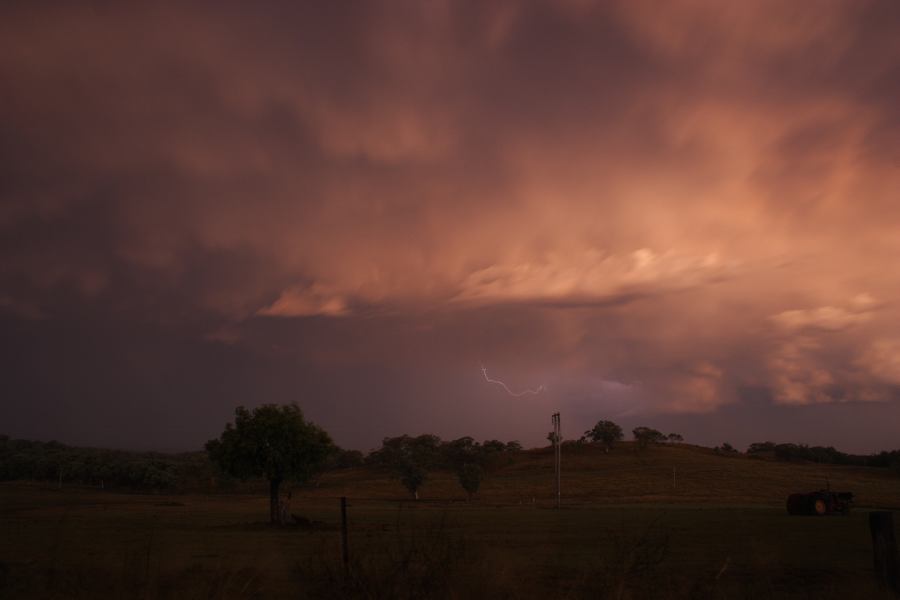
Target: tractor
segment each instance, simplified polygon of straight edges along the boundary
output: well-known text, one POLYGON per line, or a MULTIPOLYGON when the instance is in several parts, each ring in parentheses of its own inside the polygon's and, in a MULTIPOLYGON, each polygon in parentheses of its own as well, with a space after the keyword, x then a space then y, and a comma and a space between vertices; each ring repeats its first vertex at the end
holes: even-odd
POLYGON ((834 515, 848 515, 853 503, 853 492, 836 492, 826 489, 812 492, 791 494, 786 501, 788 515, 811 515, 815 516, 834 515))

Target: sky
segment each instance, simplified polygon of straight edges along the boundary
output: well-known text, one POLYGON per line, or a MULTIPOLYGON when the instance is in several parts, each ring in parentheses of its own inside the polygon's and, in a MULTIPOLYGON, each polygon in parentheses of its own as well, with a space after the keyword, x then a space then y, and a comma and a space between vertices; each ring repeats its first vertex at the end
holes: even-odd
POLYGON ((429 433, 545 444, 551 413, 561 411, 563 437, 574 439, 600 419, 680 433, 693 443, 798 442, 864 452, 900 447, 900 7, 896 0, 602 1, 591 0, 204 3, 12 1, 0 9, 0 432, 20 437, 135 449, 190 450, 219 434, 237 406, 295 402, 343 447, 371 449, 385 436, 429 433), (516 397, 485 379, 482 369, 514 391, 544 388, 516 397))

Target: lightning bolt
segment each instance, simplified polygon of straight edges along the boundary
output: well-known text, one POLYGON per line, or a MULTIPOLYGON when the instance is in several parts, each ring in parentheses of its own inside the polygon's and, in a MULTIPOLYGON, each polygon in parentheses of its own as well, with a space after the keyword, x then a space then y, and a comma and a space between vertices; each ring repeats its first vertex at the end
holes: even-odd
POLYGON ((530 394, 536 395, 540 393, 545 389, 543 385, 541 385, 534 389, 528 389, 518 392, 513 391, 502 381, 493 379, 488 376, 486 368, 482 364, 481 369, 484 377, 487 382, 499 385, 512 397, 519 397, 530 394))

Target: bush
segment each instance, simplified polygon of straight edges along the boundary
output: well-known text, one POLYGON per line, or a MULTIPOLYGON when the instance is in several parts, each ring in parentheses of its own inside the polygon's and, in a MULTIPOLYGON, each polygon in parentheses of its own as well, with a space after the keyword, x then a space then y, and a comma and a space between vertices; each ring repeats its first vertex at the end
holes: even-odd
POLYGON ((299 576, 310 597, 345 599, 366 598, 372 600, 403 598, 502 598, 519 597, 515 592, 515 582, 506 581, 502 569, 494 565, 493 561, 464 537, 454 532, 445 513, 436 521, 418 522, 408 514, 398 514, 397 526, 392 533, 372 539, 364 549, 357 547, 350 557, 349 569, 345 569, 335 558, 340 554, 333 550, 318 553, 319 558, 310 561, 300 569, 299 576))

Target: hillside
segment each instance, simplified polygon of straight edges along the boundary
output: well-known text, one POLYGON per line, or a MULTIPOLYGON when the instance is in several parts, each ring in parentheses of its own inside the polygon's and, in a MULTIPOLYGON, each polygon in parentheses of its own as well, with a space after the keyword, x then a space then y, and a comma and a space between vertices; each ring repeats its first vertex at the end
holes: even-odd
MULTIPOLYGON (((595 445, 564 445, 563 454, 562 497, 567 504, 601 503, 610 504, 641 503, 782 505, 788 493, 831 487, 836 490, 853 491, 859 506, 900 507, 900 475, 895 469, 768 459, 737 453, 717 453, 713 449, 685 444, 663 444, 638 452, 633 442, 622 442, 608 454, 595 445)), ((181 454, 141 453, 65 446, 51 442, 0 439, 0 474, 0 480, 26 480, 49 483, 124 490, 167 492, 266 493, 266 483, 261 481, 239 482, 219 477, 203 452, 181 454)), ((483 504, 543 504, 555 500, 555 490, 552 448, 546 447, 497 455, 492 468, 488 469, 476 499, 483 504)), ((342 496, 388 500, 406 499, 409 495, 389 470, 371 465, 329 470, 315 484, 295 491, 310 497, 342 496)), ((462 501, 466 496, 453 472, 439 470, 431 471, 420 493, 421 500, 462 501)))
MULTIPOLYGON (((858 506, 900 507, 900 476, 892 469, 765 460, 740 454, 718 454, 712 449, 683 444, 657 446, 638 453, 632 443, 624 442, 608 455, 596 446, 573 446, 564 448, 562 481, 563 497, 566 503, 700 503, 781 505, 789 493, 819 489, 829 485, 832 489, 855 492, 858 506)), ((481 503, 520 504, 550 502, 554 496, 553 453, 549 447, 521 452, 510 457, 509 462, 487 473, 477 497, 481 503)), ((322 477, 317 489, 307 492, 311 496, 339 496, 393 499, 406 497, 405 491, 389 472, 368 466, 329 473, 322 477)), ((422 500, 464 500, 465 495, 452 472, 432 472, 420 493, 422 500)))

